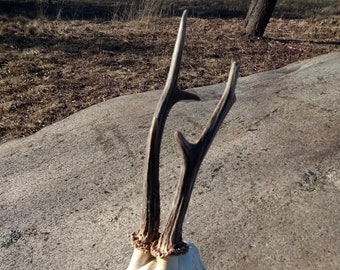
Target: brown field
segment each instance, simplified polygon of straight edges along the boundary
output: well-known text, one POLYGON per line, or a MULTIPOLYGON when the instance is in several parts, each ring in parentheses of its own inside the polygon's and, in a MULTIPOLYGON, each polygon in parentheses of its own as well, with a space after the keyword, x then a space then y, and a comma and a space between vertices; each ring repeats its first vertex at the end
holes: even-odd
MULTIPOLYGON (((50 124, 64 118, 77 111, 114 97, 160 89, 164 86, 178 25, 180 18, 147 18, 132 20, 126 22, 118 21, 100 22, 96 21, 29 19, 22 17, 9 18, 2 15, 0 24, 0 143, 11 139, 29 135, 50 124)), ((187 38, 180 78, 180 85, 182 89, 219 83, 225 81, 231 59, 238 59, 241 63, 241 76, 278 68, 290 63, 334 51, 340 51, 340 15, 302 19, 272 19, 267 28, 264 39, 248 39, 243 34, 243 21, 239 19, 206 19, 190 18, 188 24, 187 38)))

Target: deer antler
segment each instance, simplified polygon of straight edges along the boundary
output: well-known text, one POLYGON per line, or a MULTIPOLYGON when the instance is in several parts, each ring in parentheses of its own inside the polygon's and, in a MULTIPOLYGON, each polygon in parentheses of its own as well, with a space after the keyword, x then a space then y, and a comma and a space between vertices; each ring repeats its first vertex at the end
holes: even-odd
POLYGON ((181 169, 181 174, 171 211, 166 224, 164 232, 161 234, 159 240, 154 242, 152 246, 151 252, 153 256, 165 257, 171 255, 176 255, 185 254, 189 248, 182 240, 182 227, 190 199, 192 191, 199 168, 220 126, 236 99, 234 92, 235 90, 239 66, 234 62, 233 62, 230 70, 228 82, 222 97, 201 136, 196 143, 189 143, 180 132, 175 133, 176 139, 180 146, 181 152, 183 157, 183 161, 181 169))
POLYGON ((205 129, 196 143, 189 143, 181 133, 177 132, 175 136, 182 152, 183 160, 180 179, 178 183, 174 201, 163 233, 159 234, 160 214, 159 183, 159 160, 161 140, 167 116, 173 105, 180 100, 199 100, 198 96, 178 89, 177 83, 185 36, 187 12, 184 11, 181 21, 169 72, 165 88, 155 111, 148 138, 146 156, 146 170, 144 186, 144 200, 140 226, 139 230, 133 233, 131 237, 135 249, 129 265, 128 270, 151 270, 155 269, 162 270, 201 270, 205 269, 200 259, 198 249, 191 243, 186 244, 182 240, 182 227, 198 171, 201 164, 221 124, 235 101, 235 90, 239 67, 235 62, 232 63, 227 84, 222 96, 205 129))
POLYGON ((182 17, 175 46, 172 58, 169 72, 166 84, 161 97, 156 108, 153 118, 147 142, 146 157, 146 170, 143 195, 144 199, 140 227, 138 231, 132 234, 132 242, 135 247, 145 250, 149 250, 152 242, 158 239, 159 235, 160 212, 159 187, 159 159, 161 140, 167 116, 170 110, 175 103, 181 100, 199 100, 199 97, 193 94, 179 90, 177 84, 180 67, 181 58, 184 45, 186 25, 187 14, 186 10, 182 17))

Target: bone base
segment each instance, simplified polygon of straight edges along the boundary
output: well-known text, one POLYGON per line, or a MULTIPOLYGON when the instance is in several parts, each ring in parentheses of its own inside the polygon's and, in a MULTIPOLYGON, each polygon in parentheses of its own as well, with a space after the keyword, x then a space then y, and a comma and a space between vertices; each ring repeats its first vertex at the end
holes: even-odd
POLYGON ((135 248, 129 265, 127 270, 206 270, 200 258, 199 250, 195 245, 191 243, 187 243, 189 247, 189 251, 185 254, 177 256, 169 256, 165 258, 154 257, 149 254, 143 253, 142 251, 135 248))

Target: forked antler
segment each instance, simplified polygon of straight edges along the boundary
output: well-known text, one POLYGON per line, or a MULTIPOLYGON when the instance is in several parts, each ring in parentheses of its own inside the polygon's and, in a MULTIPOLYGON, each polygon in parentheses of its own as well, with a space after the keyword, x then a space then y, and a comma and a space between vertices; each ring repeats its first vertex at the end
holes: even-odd
POLYGON ((148 137, 146 153, 146 165, 143 195, 144 196, 143 207, 140 227, 138 231, 132 234, 132 241, 134 246, 141 249, 149 250, 152 242, 158 239, 159 233, 160 214, 159 187, 159 160, 161 140, 167 116, 170 110, 175 103, 181 100, 199 100, 199 97, 194 94, 179 90, 177 83, 185 38, 187 13, 185 11, 182 17, 175 46, 173 54, 166 84, 161 97, 156 107, 148 137))
POLYGON ((180 179, 178 183, 174 201, 163 233, 159 234, 160 214, 159 183, 159 160, 161 140, 167 116, 173 105, 180 100, 199 100, 199 97, 194 94, 179 90, 177 84, 181 58, 184 44, 187 14, 186 10, 182 16, 175 47, 167 80, 164 90, 156 109, 152 122, 147 143, 146 160, 146 172, 144 186, 144 197, 140 228, 132 234, 132 243, 135 248, 128 270, 143 269, 147 270, 156 269, 162 270, 169 269, 185 270, 196 269, 205 269, 200 259, 198 249, 192 244, 184 243, 182 239, 182 227, 198 171, 201 164, 221 124, 235 101, 235 90, 239 67, 235 62, 232 63, 226 87, 218 104, 199 139, 196 143, 189 143, 181 133, 177 132, 175 136, 182 152, 183 160, 180 179))
POLYGON ((158 241, 153 243, 151 252, 153 256, 165 257, 171 255, 177 255, 187 253, 188 247, 182 240, 182 227, 189 202, 198 171, 203 160, 219 128, 234 102, 236 98, 234 93, 238 72, 238 65, 233 61, 231 68, 227 85, 223 94, 215 110, 202 134, 196 143, 189 143, 180 132, 176 132, 175 136, 182 152, 183 160, 180 179, 176 190, 175 197, 170 214, 166 223, 165 228, 158 241))

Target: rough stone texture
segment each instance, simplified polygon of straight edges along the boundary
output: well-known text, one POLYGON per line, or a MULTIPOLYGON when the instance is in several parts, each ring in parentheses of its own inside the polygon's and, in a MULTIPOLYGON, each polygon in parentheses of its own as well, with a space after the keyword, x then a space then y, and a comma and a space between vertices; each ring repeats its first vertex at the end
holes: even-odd
MULTIPOLYGON (((237 90, 238 99, 221 128, 202 165, 194 190, 184 228, 184 239, 193 242, 199 247, 204 264, 210 269, 340 269, 340 139, 340 53, 333 53, 275 70, 239 79, 237 90)), ((128 235, 138 227, 141 198, 141 187, 145 142, 152 115, 161 92, 156 91, 137 95, 121 97, 99 104, 75 114, 27 138, 11 141, 0 145, 0 234, 3 246, 0 250, 0 269, 125 269, 132 253, 128 235), (11 241, 11 229, 22 234, 17 237, 11 241)), ((180 157, 171 134, 178 129, 191 138, 197 138, 217 102, 224 85, 215 85, 192 90, 202 96, 202 102, 178 103, 170 113, 165 132, 160 171, 161 177, 162 219, 166 219, 179 173, 180 157)))

